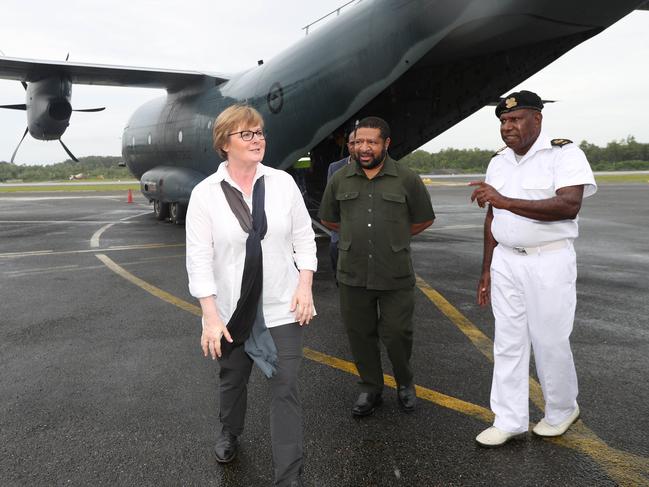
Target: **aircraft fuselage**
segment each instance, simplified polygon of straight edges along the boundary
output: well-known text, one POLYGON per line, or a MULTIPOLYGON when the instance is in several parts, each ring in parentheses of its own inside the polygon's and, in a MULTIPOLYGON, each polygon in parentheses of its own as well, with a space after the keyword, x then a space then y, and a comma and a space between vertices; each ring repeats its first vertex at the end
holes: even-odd
POLYGON ((249 103, 261 112, 265 120, 268 144, 264 163, 286 170, 299 158, 311 152, 310 184, 316 195, 323 186, 327 165, 342 156, 344 135, 355 119, 370 115, 382 116, 393 125, 391 155, 398 159, 506 92, 581 42, 593 36, 643 2, 637 0, 569 2, 557 8, 554 3, 535 0, 417 0, 413 1, 365 0, 264 64, 240 73, 219 84, 190 86, 148 103, 134 113, 123 133, 123 156, 133 174, 152 183, 158 193, 142 190, 151 199, 186 201, 190 195, 160 193, 160 176, 173 179, 174 167, 182 171, 182 188, 214 172, 220 160, 212 148, 211 126, 215 117, 226 107, 237 102, 249 103), (160 166, 165 168, 147 179, 147 173, 160 166))

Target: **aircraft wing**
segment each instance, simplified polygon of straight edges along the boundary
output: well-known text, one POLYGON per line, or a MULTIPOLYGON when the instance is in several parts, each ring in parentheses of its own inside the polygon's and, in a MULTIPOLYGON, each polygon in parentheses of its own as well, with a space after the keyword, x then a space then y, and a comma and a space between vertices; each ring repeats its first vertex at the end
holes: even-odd
POLYGON ((229 79, 221 75, 192 71, 187 71, 106 65, 86 63, 60 62, 4 57, 0 56, 0 78, 25 82, 31 82, 52 76, 66 75, 75 84, 140 87, 147 88, 163 88, 173 92, 190 85, 212 80, 215 86, 229 79))

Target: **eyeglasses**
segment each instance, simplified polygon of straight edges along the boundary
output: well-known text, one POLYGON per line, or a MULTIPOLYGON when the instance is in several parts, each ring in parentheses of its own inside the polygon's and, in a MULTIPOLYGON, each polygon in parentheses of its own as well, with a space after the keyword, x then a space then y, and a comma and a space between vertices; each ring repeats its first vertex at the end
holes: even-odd
POLYGON ((263 131, 262 130, 252 131, 248 130, 244 130, 244 131, 235 132, 233 133, 229 133, 228 136, 236 135, 239 134, 242 140, 246 141, 250 141, 254 138, 255 134, 259 140, 263 140, 265 139, 265 135, 263 131))

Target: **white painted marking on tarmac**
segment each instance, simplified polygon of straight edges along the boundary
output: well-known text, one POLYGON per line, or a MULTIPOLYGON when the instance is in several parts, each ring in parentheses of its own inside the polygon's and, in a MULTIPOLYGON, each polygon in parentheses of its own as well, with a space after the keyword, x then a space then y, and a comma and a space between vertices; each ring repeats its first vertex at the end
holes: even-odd
POLYGON ((113 222, 106 225, 96 231, 91 238, 90 243, 91 248, 99 248, 99 241, 102 234, 108 229, 114 225, 118 223, 128 223, 127 220, 141 216, 149 213, 148 211, 146 212, 141 212, 135 215, 128 216, 121 219, 117 222, 113 222))
POLYGON ((16 252, 0 253, 0 258, 14 258, 49 255, 83 254, 84 253, 94 253, 100 250, 103 252, 137 250, 171 248, 184 247, 185 243, 175 244, 144 244, 125 246, 114 246, 102 249, 92 249, 70 250, 63 251, 45 250, 26 252, 16 252))
POLYGON ((119 200, 124 199, 120 196, 112 195, 85 195, 83 196, 26 196, 4 197, 0 197, 0 201, 21 201, 25 202, 34 201, 61 200, 88 199, 104 199, 119 200))
MULTIPOLYGON (((0 220, 0 224, 90 224, 95 225, 100 224, 115 223, 117 222, 112 221, 82 220, 0 220)), ((123 222, 126 223, 131 223, 129 222, 123 222)))
POLYGON ((12 252, 0 254, 0 258, 5 257, 24 257, 31 256, 46 255, 50 255, 54 253, 54 251, 50 249, 51 250, 44 250, 25 252, 12 252))
POLYGON ((139 180, 133 180, 101 181, 93 181, 84 180, 80 181, 48 181, 44 182, 10 183, 0 183, 0 188, 9 187, 27 187, 36 186, 40 187, 59 186, 65 185, 70 187, 79 186, 101 186, 124 185, 134 185, 139 184, 139 180))
MULTIPOLYGON (((66 272, 86 272, 98 269, 103 269, 106 265, 100 264, 98 265, 83 266, 81 265, 59 266, 36 268, 5 272, 3 276, 7 278, 13 278, 30 277, 48 274, 58 274, 66 272)), ((163 262, 172 259, 185 259, 185 253, 177 254, 158 257, 151 257, 135 260, 122 262, 122 266, 132 267, 140 265, 147 265, 153 262, 163 262)))
POLYGON ((5 273, 6 277, 21 277, 31 275, 47 273, 54 272, 60 272, 74 270, 79 270, 79 265, 67 265, 65 266, 57 266, 42 268, 37 268, 29 269, 18 271, 9 271, 5 273))
POLYGON ((114 223, 110 223, 108 224, 103 226, 94 233, 91 238, 90 243, 90 247, 93 248, 98 248, 99 246, 99 239, 101 235, 105 231, 114 225, 116 224, 114 223))
POLYGON ((483 228, 482 224, 478 225, 460 225, 436 226, 432 226, 425 230, 432 232, 438 231, 459 230, 474 229, 483 228))
POLYGON ((103 226, 94 233, 91 238, 90 243, 90 247, 93 248, 98 248, 99 246, 99 241, 100 237, 104 232, 105 231, 114 225, 116 224, 114 223, 110 223, 108 224, 103 226))

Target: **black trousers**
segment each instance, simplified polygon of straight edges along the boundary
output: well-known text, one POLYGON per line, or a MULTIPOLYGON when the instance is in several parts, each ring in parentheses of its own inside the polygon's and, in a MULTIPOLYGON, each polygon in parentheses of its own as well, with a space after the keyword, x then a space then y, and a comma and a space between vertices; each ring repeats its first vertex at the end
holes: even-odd
POLYGON ((414 287, 395 290, 370 290, 363 287, 348 286, 339 282, 341 313, 348 336, 355 363, 361 378, 361 390, 365 392, 381 392, 384 385, 379 346, 379 339, 385 347, 392 365, 397 385, 409 386, 413 381, 413 375, 410 365, 413 337, 414 287))
MULTIPOLYGON (((302 411, 298 393, 297 380, 302 357, 302 343, 303 329, 297 322, 276 327, 269 328, 278 352, 278 365, 276 373, 269 381, 271 390, 270 419, 271 439, 274 469, 275 485, 289 485, 291 481, 300 478, 303 464, 303 438, 302 411)), ((220 410, 219 417, 222 430, 238 436, 243 433, 247 401, 247 386, 253 363, 242 345, 234 348, 228 358, 219 359, 220 368, 219 377, 220 410)))

